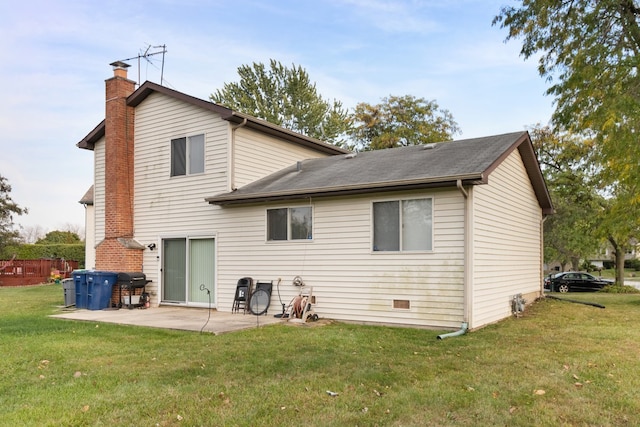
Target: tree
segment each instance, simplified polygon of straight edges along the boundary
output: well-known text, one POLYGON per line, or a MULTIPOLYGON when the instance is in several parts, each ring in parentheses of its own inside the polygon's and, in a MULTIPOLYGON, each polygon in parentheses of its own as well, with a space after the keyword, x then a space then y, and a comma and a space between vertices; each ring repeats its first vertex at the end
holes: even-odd
POLYGON ((294 64, 289 68, 272 59, 268 71, 263 63, 255 63, 251 65, 243 65, 238 68, 239 82, 225 83, 223 88, 218 90, 209 97, 212 101, 237 111, 251 115, 311 137, 339 145, 344 142, 344 137, 349 129, 349 116, 347 111, 343 109, 341 102, 325 100, 318 94, 315 83, 311 83, 309 76, 305 69, 294 64))
POLYGON ((603 200, 600 209, 598 217, 598 228, 597 233, 606 238, 613 248, 615 260, 616 282, 622 286, 624 283, 624 267, 626 254, 633 248, 637 238, 640 234, 640 224, 638 220, 640 216, 640 210, 637 204, 629 204, 620 200, 627 201, 633 196, 624 193, 630 190, 619 184, 616 188, 616 193, 610 198, 603 200))
POLYGON ((47 233, 45 237, 36 241, 36 244, 74 244, 81 243, 81 240, 77 234, 73 232, 69 231, 53 231, 48 233, 47 233))
POLYGON ((20 233, 20 237, 23 242, 28 244, 32 244, 43 237, 46 233, 45 229, 39 225, 29 226, 23 227, 20 233))
MULTIPOLYGON (((521 55, 527 59, 540 52, 538 72, 552 83, 546 93, 555 97, 556 107, 553 117, 554 124, 573 133, 590 135, 598 145, 598 149, 607 168, 603 170, 602 178, 622 183, 633 188, 640 184, 640 147, 637 136, 640 131, 640 75, 638 71, 638 55, 640 51, 640 9, 636 0, 575 0, 569 1, 527 0, 519 7, 504 7, 492 22, 510 30, 507 40, 521 37, 523 41, 521 55)), ((637 194, 625 203, 640 204, 640 199, 637 194)))
POLYGON ((4 253, 6 246, 16 243, 19 233, 14 227, 13 219, 14 215, 20 215, 28 213, 28 210, 17 205, 12 199, 10 195, 12 189, 6 178, 0 175, 0 253, 3 257, 9 254, 4 253))
MULTIPOLYGON (((640 9, 636 0, 525 0, 520 7, 504 7, 492 22, 510 30, 507 39, 523 38, 521 54, 527 59, 539 53, 539 74, 552 83, 546 93, 555 97, 556 108, 552 120, 558 128, 593 138, 593 149, 601 166, 594 184, 598 186, 607 200, 601 211, 603 224, 600 230, 608 229, 608 235, 618 244, 617 257, 622 257, 624 236, 639 229, 640 216, 631 214, 640 210, 640 146, 637 135, 640 131, 640 75, 638 71, 638 55, 640 51, 640 9)), ((623 284, 623 271, 617 268, 618 283, 623 284)))
POLYGON ((561 263, 563 271, 570 262, 575 269, 581 259, 587 259, 597 253, 604 240, 593 234, 598 225, 597 219, 602 198, 595 190, 591 182, 594 171, 597 167, 592 157, 592 141, 574 135, 557 133, 549 126, 537 125, 529 129, 534 147, 538 155, 538 159, 556 210, 556 214, 548 217, 544 224, 545 262, 557 261, 561 263))
POLYGON ((592 140, 569 134, 555 132, 548 126, 544 127, 537 125, 530 129, 532 140, 557 213, 549 218, 544 223, 545 251, 545 262, 557 261, 561 263, 564 271, 569 262, 575 269, 579 264, 580 259, 585 260, 599 251, 605 243, 609 243, 613 249, 614 259, 616 267, 616 281, 620 284, 624 283, 624 262, 627 251, 631 249, 636 236, 640 234, 637 218, 639 213, 627 205, 620 203, 619 199, 626 200, 627 196, 619 193, 623 187, 619 184, 613 188, 617 192, 609 193, 606 197, 599 193, 594 183, 598 182, 601 167, 592 140))
POLYGON ((381 104, 373 105, 365 103, 360 103, 356 106, 353 116, 354 125, 351 135, 356 142, 356 149, 371 150, 436 142, 447 141, 460 131, 450 112, 440 108, 435 101, 428 101, 423 98, 417 98, 411 95, 391 96, 382 99, 381 104))

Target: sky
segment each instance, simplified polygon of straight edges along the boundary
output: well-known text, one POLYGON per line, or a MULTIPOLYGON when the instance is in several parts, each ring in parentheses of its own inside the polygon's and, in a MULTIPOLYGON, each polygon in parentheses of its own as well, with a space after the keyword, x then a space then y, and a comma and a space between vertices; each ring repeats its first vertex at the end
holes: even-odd
POLYGON ((506 30, 490 24, 502 6, 515 4, 514 0, 199 0, 120 1, 26 0, 15 2, 0 0, 0 173, 12 187, 11 198, 29 214, 14 217, 14 223, 25 230, 84 232, 84 207, 78 202, 93 182, 93 152, 75 147, 104 117, 104 81, 114 75, 110 63, 162 50, 156 46, 167 46, 163 65, 162 54, 129 61, 129 78, 140 83, 150 80, 168 87, 202 99, 238 78, 237 69, 242 65, 274 59, 287 66, 303 66, 323 98, 340 100, 345 108, 352 109, 360 102, 378 104, 383 97, 409 95, 436 101, 440 107, 449 111, 463 132, 456 139, 479 137, 524 130, 538 123, 547 124, 553 110, 553 99, 545 95, 548 83, 537 73, 537 60, 523 60, 518 39, 505 44, 506 30))

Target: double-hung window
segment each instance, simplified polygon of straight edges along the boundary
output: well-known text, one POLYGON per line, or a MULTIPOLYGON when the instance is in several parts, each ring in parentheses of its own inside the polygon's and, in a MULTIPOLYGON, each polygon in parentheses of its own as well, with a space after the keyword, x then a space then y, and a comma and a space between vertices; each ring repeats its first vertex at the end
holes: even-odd
POLYGON ((431 251, 433 246, 433 214, 432 209, 433 201, 430 197, 421 199, 413 199, 378 202, 373 202, 373 251, 431 251))
POLYGON ((289 208, 267 209, 267 241, 273 241, 300 240, 308 240, 312 239, 312 207, 296 207, 294 208, 289 208))
POLYGON ((177 176, 204 173, 204 135, 200 134, 192 136, 179 138, 171 140, 171 176, 177 176))

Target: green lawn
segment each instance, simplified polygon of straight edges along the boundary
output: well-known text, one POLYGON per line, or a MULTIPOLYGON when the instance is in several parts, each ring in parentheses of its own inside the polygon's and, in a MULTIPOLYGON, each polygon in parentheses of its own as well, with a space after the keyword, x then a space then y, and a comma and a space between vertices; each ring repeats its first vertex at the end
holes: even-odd
MULTIPOLYGON (((640 272, 633 269, 625 269, 624 277, 629 280, 636 281, 640 281, 640 272)), ((590 273, 596 276, 601 276, 605 278, 615 279, 615 275, 616 273, 614 269, 610 269, 606 270, 602 270, 601 272, 595 271, 590 273)))
POLYGON ((513 318, 460 337, 436 340, 439 331, 355 325, 336 322, 323 326, 276 325, 217 336, 195 333, 72 321, 49 318, 64 301, 60 284, 25 288, 0 288, 0 372, 0 425, 69 426, 103 425, 182 426, 489 426, 640 426, 640 295, 600 294, 569 294, 562 297, 605 304, 606 309, 556 300, 537 301, 520 319, 513 318))

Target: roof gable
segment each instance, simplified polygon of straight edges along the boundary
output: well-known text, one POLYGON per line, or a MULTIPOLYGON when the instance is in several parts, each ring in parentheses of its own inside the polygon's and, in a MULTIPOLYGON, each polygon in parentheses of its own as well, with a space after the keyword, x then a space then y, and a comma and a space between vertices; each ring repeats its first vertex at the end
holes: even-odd
MULTIPOLYGON (((180 100, 187 103, 219 114, 221 118, 233 124, 239 124, 263 133, 283 139, 292 143, 304 146, 330 155, 349 153, 349 151, 323 141, 300 134, 246 114, 238 112, 212 102, 200 99, 154 83, 147 81, 127 98, 127 105, 135 107, 141 103, 151 94, 155 92, 180 100)), ((80 148, 93 150, 95 145, 105 134, 105 121, 102 121, 76 145, 80 148)))
POLYGON ((206 199, 209 203, 223 205, 303 198, 422 188, 455 186, 460 182, 465 185, 487 184, 490 173, 516 149, 520 151, 529 177, 541 207, 545 213, 553 213, 553 207, 527 131, 487 137, 364 152, 352 154, 305 160, 232 192, 222 194, 206 199))

